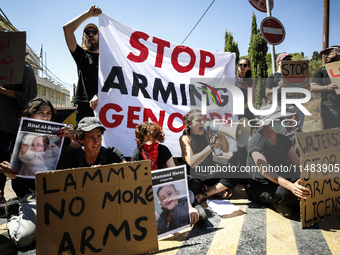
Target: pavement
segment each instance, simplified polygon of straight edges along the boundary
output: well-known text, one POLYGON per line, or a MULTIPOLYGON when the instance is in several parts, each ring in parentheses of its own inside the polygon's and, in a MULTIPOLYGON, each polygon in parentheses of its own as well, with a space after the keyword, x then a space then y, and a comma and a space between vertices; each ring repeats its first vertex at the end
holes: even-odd
MULTIPOLYGON (((219 254, 235 254, 239 255, 254 254, 319 254, 325 255, 332 254, 340 254, 340 217, 329 219, 301 230, 301 224, 298 212, 293 215, 291 219, 284 218, 270 208, 262 206, 254 202, 248 200, 242 185, 238 185, 234 194, 230 200, 239 210, 230 215, 219 216, 209 207, 204 203, 203 205, 209 218, 207 222, 197 224, 193 227, 163 238, 159 240, 159 250, 149 254, 208 254, 212 255, 219 254)), ((9 255, 20 254, 31 255, 36 254, 35 245, 22 249, 16 249, 11 243, 7 236, 6 227, 6 218, 0 218, 0 255, 9 255)))

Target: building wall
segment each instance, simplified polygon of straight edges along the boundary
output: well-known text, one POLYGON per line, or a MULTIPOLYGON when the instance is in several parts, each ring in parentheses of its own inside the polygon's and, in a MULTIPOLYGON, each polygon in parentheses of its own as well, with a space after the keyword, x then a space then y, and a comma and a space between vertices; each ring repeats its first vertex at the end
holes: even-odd
POLYGON ((50 101, 53 105, 55 107, 71 107, 70 91, 69 91, 54 84, 47 78, 41 78, 40 76, 36 75, 37 86, 38 88, 38 93, 37 97, 41 97, 46 99, 50 101))

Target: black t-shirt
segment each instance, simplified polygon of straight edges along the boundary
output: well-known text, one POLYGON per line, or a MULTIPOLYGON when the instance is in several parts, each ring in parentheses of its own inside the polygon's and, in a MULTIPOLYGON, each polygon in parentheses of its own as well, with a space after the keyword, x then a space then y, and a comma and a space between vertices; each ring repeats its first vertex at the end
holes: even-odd
MULTIPOLYGON (((248 171, 252 179, 259 182, 267 182, 268 180, 264 177, 257 171, 255 169, 256 164, 253 159, 251 155, 253 151, 257 150, 263 155, 264 155, 267 161, 268 167, 270 166, 274 167, 275 166, 287 166, 288 152, 291 148, 291 142, 289 138, 281 134, 277 134, 277 141, 275 146, 268 141, 261 131, 259 131, 253 136, 249 142, 248 154, 247 161, 247 167, 255 171, 248 171)), ((278 172, 279 176, 281 174, 278 172)))
MULTIPOLYGON (((62 156, 59 161, 57 167, 57 169, 63 169, 83 167, 88 167, 92 166, 88 164, 87 163, 85 159, 85 153, 83 149, 83 147, 70 151, 69 153, 68 153, 62 156)), ((126 161, 124 156, 117 148, 113 147, 107 147, 107 148, 102 146, 100 150, 100 152, 94 164, 92 165, 97 165, 101 164, 102 165, 114 163, 119 163, 123 161, 126 161)))
MULTIPOLYGON (((331 84, 331 80, 325 67, 324 65, 323 67, 318 70, 313 77, 311 81, 311 83, 318 83, 322 85, 322 86, 326 86, 330 84, 331 84)), ((340 95, 337 95, 335 91, 327 91, 321 93, 322 101, 321 99, 322 104, 333 107, 333 104, 340 106, 340 95)))
POLYGON ((75 51, 75 52, 71 53, 77 65, 78 75, 78 81, 76 94, 74 100, 75 104, 82 102, 88 102, 92 99, 95 94, 98 94, 98 65, 99 53, 91 53, 82 49, 78 44, 75 51))
MULTIPOLYGON (((157 169, 167 168, 166 163, 172 156, 172 155, 169 149, 165 146, 161 144, 159 144, 158 150, 157 165, 157 169)), ((142 149, 138 148, 133 152, 131 159, 131 161, 137 161, 144 160, 141 153, 141 150, 142 149)))
MULTIPOLYGON (((269 75, 269 76, 266 80, 266 88, 271 89, 274 87, 278 87, 279 84, 278 84, 281 80, 282 78, 281 73, 276 72, 269 75)), ((278 104, 281 105, 281 92, 279 89, 277 93, 278 104)))

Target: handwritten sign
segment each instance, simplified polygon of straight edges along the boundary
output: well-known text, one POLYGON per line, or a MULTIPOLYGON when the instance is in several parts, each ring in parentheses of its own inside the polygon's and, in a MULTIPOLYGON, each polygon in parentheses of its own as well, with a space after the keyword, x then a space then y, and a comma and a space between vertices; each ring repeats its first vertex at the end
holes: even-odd
POLYGON ((329 63, 325 65, 327 71, 332 83, 338 85, 339 87, 339 89, 337 89, 335 90, 337 94, 340 94, 340 65, 340 61, 336 61, 336 62, 329 63))
POLYGON ((110 164, 97 168, 80 168, 36 174, 37 206, 37 254, 143 254, 158 249, 157 232, 152 184, 151 180, 150 161, 138 161, 131 163, 110 164))
POLYGON ((327 218, 340 215, 340 133, 338 128, 308 133, 300 132, 295 134, 299 150, 301 154, 301 184, 311 190, 311 197, 307 199, 301 199, 301 218, 302 228, 303 228, 313 223, 319 222, 327 218))
POLYGON ((26 39, 26 32, 0 32, 0 85, 11 84, 21 84, 22 82, 24 66, 25 57, 26 39))

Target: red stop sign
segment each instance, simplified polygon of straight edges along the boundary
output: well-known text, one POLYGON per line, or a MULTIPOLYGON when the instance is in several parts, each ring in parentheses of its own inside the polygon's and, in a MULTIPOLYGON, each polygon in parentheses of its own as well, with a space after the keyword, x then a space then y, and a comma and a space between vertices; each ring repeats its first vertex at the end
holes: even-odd
MULTIPOLYGON (((266 1, 267 0, 249 0, 250 3, 253 7, 262 12, 267 12, 266 1)), ((270 9, 272 10, 274 5, 274 1, 272 0, 270 0, 270 4, 271 8, 270 9)))
POLYGON ((281 43, 284 40, 286 32, 281 22, 277 19, 273 17, 268 17, 264 19, 263 19, 260 26, 260 30, 262 35, 267 42, 272 45, 277 45, 281 43))

